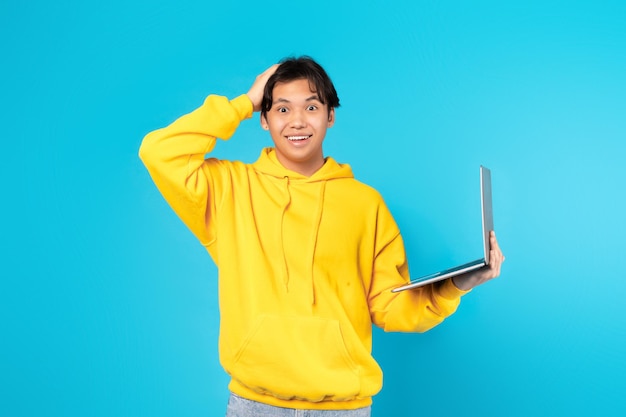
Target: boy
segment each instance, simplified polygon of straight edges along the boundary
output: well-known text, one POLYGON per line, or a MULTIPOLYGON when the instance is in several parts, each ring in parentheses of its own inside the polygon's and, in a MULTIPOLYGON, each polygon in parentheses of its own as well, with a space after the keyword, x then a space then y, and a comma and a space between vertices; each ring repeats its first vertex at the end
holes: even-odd
POLYGON ((334 86, 323 68, 309 57, 285 60, 259 75, 247 93, 232 100, 210 95, 202 106, 166 127, 146 135, 139 154, 163 196, 209 252, 219 269, 220 332, 219 347, 221 365, 232 378, 229 387, 231 396, 226 417, 254 415, 296 415, 296 410, 312 410, 308 415, 369 416, 372 398, 382 387, 382 372, 371 354, 372 322, 388 331, 427 331, 455 311, 464 292, 498 275, 503 257, 492 234, 492 265, 477 272, 409 291, 394 294, 390 290, 410 280, 401 233, 378 192, 354 179, 350 167, 323 155, 322 145, 327 129, 333 126, 339 101, 334 86), (260 158, 253 164, 204 157, 215 146, 216 138, 230 139, 241 121, 252 116, 253 111, 260 111, 261 126, 270 133, 275 147, 263 149, 260 158))

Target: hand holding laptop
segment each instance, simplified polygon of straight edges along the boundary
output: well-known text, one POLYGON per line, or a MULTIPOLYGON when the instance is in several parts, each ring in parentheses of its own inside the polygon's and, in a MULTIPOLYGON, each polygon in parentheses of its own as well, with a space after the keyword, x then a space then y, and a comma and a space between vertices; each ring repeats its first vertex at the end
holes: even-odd
POLYGON ((452 278, 453 282, 458 289, 465 290, 469 290, 490 280, 496 278, 500 275, 500 268, 505 259, 505 258, 497 242, 496 236, 494 231, 491 231, 489 236, 490 242, 490 247, 489 264, 481 268, 452 278))

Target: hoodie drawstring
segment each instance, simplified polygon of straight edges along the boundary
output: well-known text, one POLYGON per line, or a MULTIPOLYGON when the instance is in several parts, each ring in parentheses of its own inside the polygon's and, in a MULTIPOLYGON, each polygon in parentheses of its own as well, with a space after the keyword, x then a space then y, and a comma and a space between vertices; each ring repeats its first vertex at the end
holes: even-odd
POLYGON ((326 185, 326 181, 321 181, 320 184, 321 184, 318 201, 316 214, 313 225, 314 230, 312 234, 312 238, 311 247, 312 247, 310 260, 311 270, 310 274, 311 278, 311 290, 312 298, 311 305, 316 305, 316 300, 315 283, 314 270, 315 254, 317 246, 317 240, 322 217, 326 185))
POLYGON ((279 240, 281 243, 281 250, 283 258, 283 280, 287 293, 289 290, 289 274, 287 257, 285 251, 283 235, 284 237, 284 220, 286 212, 291 203, 291 195, 289 187, 289 177, 285 175, 284 179, 286 198, 286 200, 283 206, 281 214, 279 232, 279 240))
MULTIPOLYGON (((322 218, 326 185, 327 181, 319 181, 319 191, 316 205, 316 209, 311 226, 309 243, 307 247, 308 248, 307 261, 310 266, 309 276, 301 278, 310 280, 310 304, 315 306, 316 300, 314 269, 315 255, 317 247, 317 242, 322 218)), ((289 231, 284 231, 284 220, 292 199, 290 187, 290 178, 286 176, 282 178, 285 190, 285 200, 282 206, 279 231, 280 237, 283 266, 283 281, 286 291, 289 292, 290 276, 287 255, 285 250, 284 233, 289 231)))

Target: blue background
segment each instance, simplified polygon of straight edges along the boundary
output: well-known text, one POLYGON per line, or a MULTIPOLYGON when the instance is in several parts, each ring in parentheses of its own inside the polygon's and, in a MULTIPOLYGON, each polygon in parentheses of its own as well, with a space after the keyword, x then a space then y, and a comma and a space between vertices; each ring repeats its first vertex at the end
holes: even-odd
MULTIPOLYGON (((136 155, 142 136, 198 106, 209 92, 233 97, 247 91, 257 74, 284 56, 310 54, 326 67, 336 84, 342 104, 326 142, 326 153, 351 164, 358 178, 380 190, 402 228, 414 276, 476 256, 479 251, 478 165, 492 168, 496 229, 507 258, 501 277, 465 297, 456 315, 426 334, 375 334, 375 354, 385 371, 385 387, 375 399, 373 415, 522 416, 625 415, 626 329, 624 242, 626 127, 626 1, 332 1, 300 2, 120 1, 2 1, 0 8, 2 163, 2 207, 0 243, 0 416, 222 416, 227 398, 227 378, 217 362, 218 312, 216 294, 216 270, 208 255, 163 201, 136 155)), ((218 144, 217 155, 252 162, 271 139, 258 127, 258 117, 243 124, 233 141, 218 144)))

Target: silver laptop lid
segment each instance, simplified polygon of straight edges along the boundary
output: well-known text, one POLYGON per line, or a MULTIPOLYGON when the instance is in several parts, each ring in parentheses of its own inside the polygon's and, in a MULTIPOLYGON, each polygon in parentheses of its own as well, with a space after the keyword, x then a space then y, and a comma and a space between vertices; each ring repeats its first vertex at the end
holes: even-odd
POLYGON ((484 256, 485 264, 489 265, 490 244, 489 233, 494 230, 494 226, 492 206, 491 173, 489 169, 481 165, 480 167, 481 187, 481 202, 482 222, 483 236, 484 256))
POLYGON ((483 258, 455 267, 418 278, 402 286, 392 289, 392 292, 398 292, 417 287, 465 273, 479 268, 489 264, 490 244, 489 234, 494 229, 492 203, 491 180, 491 173, 489 169, 480 165, 480 180, 481 202, 482 224, 483 250, 483 258))

